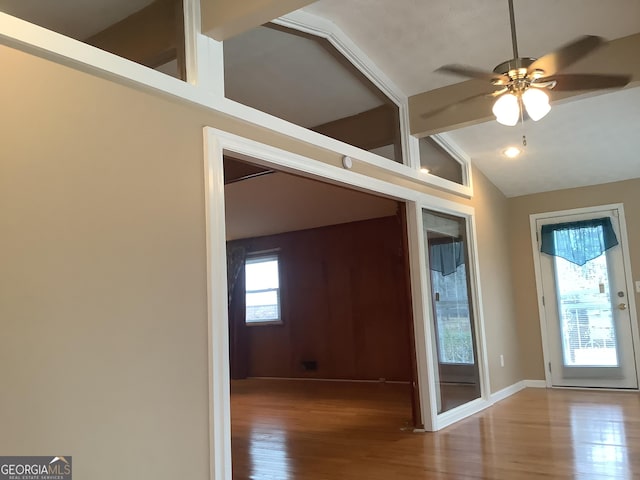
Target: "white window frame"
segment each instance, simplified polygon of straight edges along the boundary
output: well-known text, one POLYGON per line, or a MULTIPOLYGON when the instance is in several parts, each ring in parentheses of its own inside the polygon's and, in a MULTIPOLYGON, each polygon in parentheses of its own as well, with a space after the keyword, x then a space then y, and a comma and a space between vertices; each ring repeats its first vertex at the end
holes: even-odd
MULTIPOLYGON (((460 165, 462 174, 462 186, 468 186, 472 185, 472 177, 471 160, 469 156, 458 147, 448 134, 444 133, 430 135, 429 137, 437 144, 455 161, 460 165)), ((421 161, 419 147, 419 138, 415 137, 418 144, 418 166, 421 167, 421 161)), ((434 175, 428 174, 443 181, 458 185, 457 183, 434 175)))
POLYGON ((245 285, 245 300, 249 293, 258 293, 268 291, 276 291, 278 300, 278 313, 277 318, 258 321, 249 321, 246 316, 246 303, 245 306, 245 325, 248 327, 255 327, 269 325, 280 325, 283 323, 282 316, 282 308, 281 301, 282 297, 281 292, 282 287, 280 269, 281 265, 280 256, 278 251, 272 251, 268 252, 257 252, 249 253, 245 261, 245 266, 251 263, 256 263, 275 260, 277 262, 278 270, 278 287, 274 289, 262 290, 248 290, 245 285))

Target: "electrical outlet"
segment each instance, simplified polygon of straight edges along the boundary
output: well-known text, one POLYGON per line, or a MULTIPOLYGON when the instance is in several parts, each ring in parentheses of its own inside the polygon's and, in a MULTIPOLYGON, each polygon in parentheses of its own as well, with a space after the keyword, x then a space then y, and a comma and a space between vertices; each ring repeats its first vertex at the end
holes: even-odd
POLYGON ((636 281, 635 284, 636 292, 639 293, 640 293, 640 281, 636 281))
POLYGON ((501 367, 504 367, 504 355, 502 354, 500 354, 500 363, 501 367))

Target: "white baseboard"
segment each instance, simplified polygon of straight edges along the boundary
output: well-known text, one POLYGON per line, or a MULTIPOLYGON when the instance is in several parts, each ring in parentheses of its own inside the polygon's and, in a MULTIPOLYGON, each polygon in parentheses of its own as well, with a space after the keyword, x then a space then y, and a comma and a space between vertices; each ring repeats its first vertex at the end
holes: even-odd
POLYGON ((544 380, 523 380, 525 387, 530 388, 547 388, 546 381, 544 380))
POLYGON ((526 388, 525 381, 520 381, 491 394, 490 397, 490 402, 493 404, 498 402, 526 388))
POLYGON ((546 382, 543 380, 521 380, 490 395, 490 402, 493 404, 498 402, 526 388, 546 388, 546 382))

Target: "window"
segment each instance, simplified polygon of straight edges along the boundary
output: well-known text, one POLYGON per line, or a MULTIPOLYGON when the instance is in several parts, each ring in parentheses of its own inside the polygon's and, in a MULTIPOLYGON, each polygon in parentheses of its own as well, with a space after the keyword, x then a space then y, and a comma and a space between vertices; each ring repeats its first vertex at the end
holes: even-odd
POLYGON ((281 323, 280 299, 279 262, 278 253, 271 253, 249 256, 245 262, 245 280, 246 310, 245 321, 247 325, 281 323))
POLYGON ((435 137, 424 137, 419 139, 420 153, 420 168, 425 170, 434 175, 459 184, 465 185, 463 165, 455 157, 450 151, 443 146, 443 142, 435 137))

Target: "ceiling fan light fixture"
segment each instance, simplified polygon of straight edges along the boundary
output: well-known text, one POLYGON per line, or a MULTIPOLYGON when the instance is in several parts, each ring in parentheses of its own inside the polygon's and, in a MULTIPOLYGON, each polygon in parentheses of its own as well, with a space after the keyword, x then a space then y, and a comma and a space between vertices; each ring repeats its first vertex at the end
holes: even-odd
POLYGON ((549 98, 547 94, 541 89, 535 88, 528 88, 522 95, 522 100, 529 116, 532 120, 537 121, 544 117, 550 111, 549 98))
POLYGON ((507 126, 515 126, 518 122, 520 111, 518 99, 515 95, 508 93, 499 97, 494 104, 492 110, 493 114, 496 116, 496 120, 500 123, 507 126))

